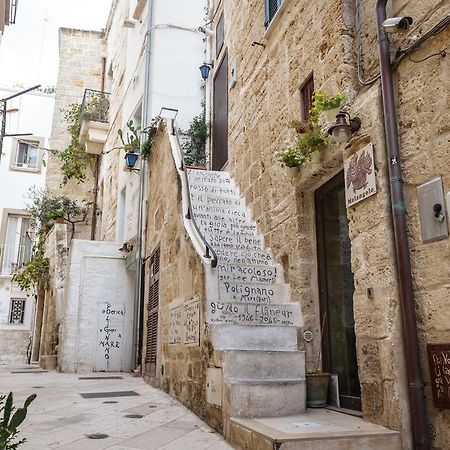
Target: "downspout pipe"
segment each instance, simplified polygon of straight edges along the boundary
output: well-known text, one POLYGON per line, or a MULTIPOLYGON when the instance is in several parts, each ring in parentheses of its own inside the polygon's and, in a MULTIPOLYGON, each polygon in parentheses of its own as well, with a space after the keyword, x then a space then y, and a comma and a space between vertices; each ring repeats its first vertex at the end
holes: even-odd
POLYGON ((401 307, 405 345, 405 351, 409 398, 410 404, 414 449, 421 450, 430 449, 427 426, 427 420, 423 380, 421 370, 419 346, 411 268, 407 231, 400 159, 400 149, 396 107, 395 102, 389 40, 382 27, 383 22, 387 19, 386 6, 388 0, 378 0, 376 8, 378 43, 384 116, 386 147, 387 151, 393 224, 401 307))
MULTIPOLYGON (((139 174, 140 178, 139 183, 139 192, 137 226, 136 251, 136 276, 134 304, 133 343, 133 358, 132 362, 135 370, 139 364, 139 335, 142 331, 139 326, 140 320, 140 305, 143 300, 141 293, 143 281, 142 278, 142 252, 143 242, 142 238, 143 232, 143 208, 145 192, 146 168, 146 160, 141 157, 141 166, 139 174)), ((147 0, 148 4, 145 63, 144 74, 144 88, 142 106, 142 118, 143 128, 148 127, 150 120, 150 110, 151 112, 150 97, 151 69, 152 43, 153 8, 155 0, 147 0)), ((144 139, 140 139, 141 150, 144 143, 144 139)))

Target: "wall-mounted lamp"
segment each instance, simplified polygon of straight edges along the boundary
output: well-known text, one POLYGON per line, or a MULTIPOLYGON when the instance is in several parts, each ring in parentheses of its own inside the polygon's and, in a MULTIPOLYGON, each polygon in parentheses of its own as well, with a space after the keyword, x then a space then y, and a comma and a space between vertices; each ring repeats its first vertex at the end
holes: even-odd
POLYGON ((124 253, 128 253, 132 251, 133 249, 133 245, 127 242, 124 242, 121 248, 119 248, 119 252, 120 251, 124 253))
POLYGON ((209 75, 210 71, 213 67, 213 63, 204 63, 199 67, 201 74, 201 76, 204 81, 206 81, 209 75))
POLYGON ((328 133, 336 142, 341 143, 347 143, 351 138, 352 134, 356 132, 360 129, 361 125, 361 121, 359 117, 351 118, 350 113, 341 111, 336 116, 336 122, 328 129, 328 133))
POLYGON ((135 166, 137 161, 139 157, 139 154, 137 153, 133 153, 129 152, 127 153, 126 153, 124 158, 126 162, 127 169, 131 171, 138 171, 141 169, 135 169, 135 166))

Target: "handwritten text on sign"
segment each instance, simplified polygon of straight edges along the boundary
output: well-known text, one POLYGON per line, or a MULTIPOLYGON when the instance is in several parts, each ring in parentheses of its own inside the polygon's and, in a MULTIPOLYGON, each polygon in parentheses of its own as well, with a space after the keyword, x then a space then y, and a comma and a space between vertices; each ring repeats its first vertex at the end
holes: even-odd
POLYGON ((169 344, 178 344, 182 343, 182 306, 179 306, 169 310, 169 344))
POLYGON ((440 408, 450 409, 450 344, 428 344, 427 349, 430 368, 431 382, 434 406, 440 408))
POLYGON ((200 335, 200 308, 198 299, 194 299, 183 304, 170 308, 169 313, 169 344, 199 345, 200 335))

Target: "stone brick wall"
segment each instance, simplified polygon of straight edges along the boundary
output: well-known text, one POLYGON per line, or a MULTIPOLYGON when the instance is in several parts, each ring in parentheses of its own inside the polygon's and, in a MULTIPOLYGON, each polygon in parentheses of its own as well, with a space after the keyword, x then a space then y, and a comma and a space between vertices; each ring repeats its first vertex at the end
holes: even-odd
MULTIPOLYGON (((102 81, 102 55, 104 51, 103 37, 101 32, 61 28, 60 33, 60 63, 55 98, 55 106, 50 144, 51 149, 58 151, 65 149, 70 144, 70 136, 67 130, 67 123, 64 119, 64 112, 71 104, 82 102, 85 89, 93 89, 100 90, 102 81)), ((59 195, 66 195, 78 202, 93 202, 93 182, 95 163, 94 157, 86 172, 87 178, 85 182, 80 184, 74 181, 62 186, 62 176, 59 159, 54 154, 49 154, 46 184, 46 189, 59 195)), ((90 225, 79 224, 75 238, 86 238, 90 236, 90 225)))
MULTIPOLYGON (((205 400, 206 371, 211 356, 212 348, 207 330, 204 324, 205 310, 205 282, 203 266, 187 235, 182 221, 181 198, 181 186, 175 167, 167 134, 160 132, 158 139, 153 148, 149 162, 149 191, 148 220, 146 230, 146 249, 144 257, 149 256, 160 245, 159 311, 158 336, 158 356, 155 378, 147 377, 150 382, 174 396, 217 429, 221 428, 221 410, 207 404, 205 400), (169 344, 169 308, 181 301, 188 301, 197 297, 200 305, 200 345, 188 346, 181 344, 169 344)), ((150 283, 150 265, 147 259, 146 272, 146 284, 144 324, 147 322, 148 289, 150 283)), ((145 325, 143 335, 145 356, 147 330, 145 325)), ((148 372, 148 368, 144 365, 144 373, 148 372)))
POLYGON ((12 330, 0 329, 0 362, 9 363, 26 363, 27 359, 27 350, 29 342, 29 338, 31 333, 30 330, 25 330, 21 331, 17 330, 11 331, 12 330))
MULTIPOLYGON (((249 0, 240 2, 219 2, 218 18, 223 7, 225 18, 225 46, 229 61, 237 60, 238 83, 229 90, 229 160, 227 168, 236 179, 276 259, 283 264, 287 278, 293 288, 293 297, 300 302, 305 320, 305 328, 314 332, 313 347, 307 346, 307 364, 311 369, 320 345, 314 191, 343 168, 343 161, 370 142, 374 144, 378 193, 347 210, 351 242, 352 266, 355 281, 354 308, 359 374, 362 392, 363 415, 366 419, 401 431, 404 449, 411 448, 403 339, 393 238, 379 81, 368 87, 358 85, 356 71, 355 2, 285 0, 283 8, 268 30, 264 30, 264 1, 249 0), (275 150, 295 141, 294 131, 289 127, 289 122, 300 117, 299 87, 312 72, 316 89, 331 94, 344 92, 349 100, 351 114, 362 118, 362 129, 347 146, 334 144, 322 153, 320 163, 304 165, 296 179, 291 182, 274 157, 275 150), (253 41, 261 42, 266 46, 251 45, 253 41)), ((450 120, 448 113, 449 58, 435 57, 420 65, 405 59, 396 70, 404 183, 423 368, 431 426, 436 429, 435 448, 443 449, 448 446, 449 415, 432 407, 426 351, 426 342, 450 341, 450 322, 444 305, 448 296, 449 239, 426 245, 421 243, 416 189, 418 185, 438 176, 443 176, 445 193, 450 189, 448 148, 450 120)), ((393 15, 412 15, 417 26, 411 34, 421 35, 449 13, 448 2, 436 1, 421 3, 395 0, 389 7, 393 15)), ((361 2, 362 43, 364 55, 364 76, 369 79, 378 72, 375 17, 375 0, 361 2)), ((449 30, 423 45, 411 59, 420 59, 448 47, 449 30)), ((410 41, 397 36, 392 48, 409 45, 410 41)), ((217 68, 221 56, 214 61, 217 68)))

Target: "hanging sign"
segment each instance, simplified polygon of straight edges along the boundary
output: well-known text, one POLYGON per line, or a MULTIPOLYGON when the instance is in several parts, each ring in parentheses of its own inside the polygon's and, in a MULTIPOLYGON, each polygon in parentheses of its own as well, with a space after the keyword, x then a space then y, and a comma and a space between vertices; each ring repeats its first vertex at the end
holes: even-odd
POLYGON ((347 208, 358 203, 363 200, 377 193, 376 184, 374 158, 372 144, 369 144, 344 161, 344 170, 345 186, 346 206, 347 208))

